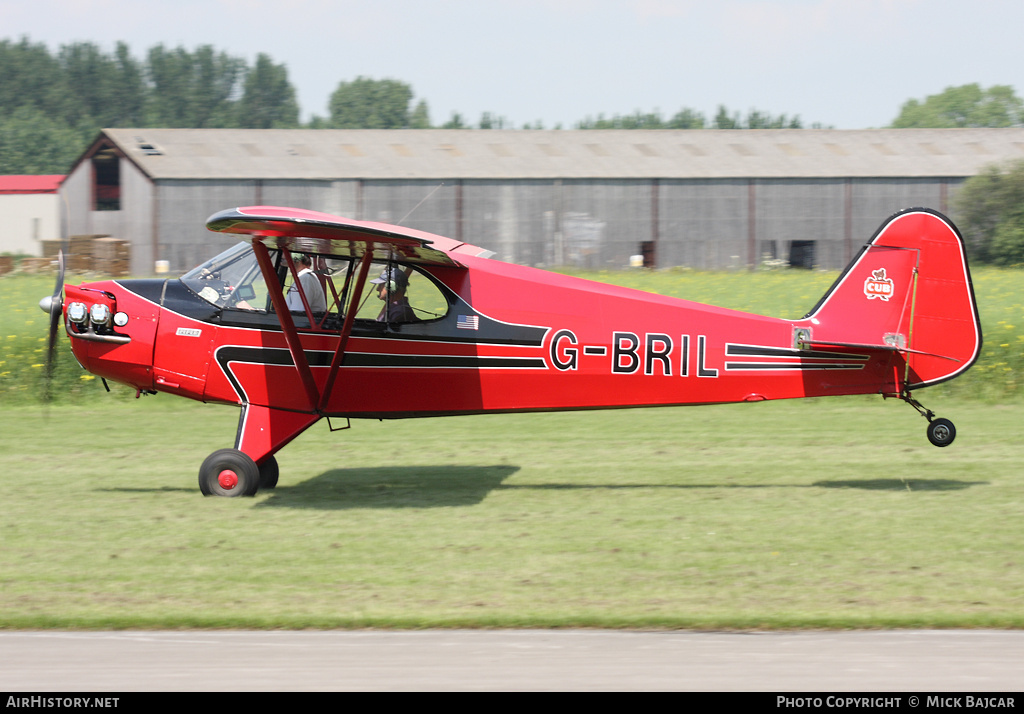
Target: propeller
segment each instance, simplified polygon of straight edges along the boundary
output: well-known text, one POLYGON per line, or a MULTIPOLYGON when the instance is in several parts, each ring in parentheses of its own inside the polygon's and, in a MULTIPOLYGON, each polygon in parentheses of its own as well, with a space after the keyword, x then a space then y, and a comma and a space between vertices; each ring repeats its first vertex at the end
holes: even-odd
POLYGON ((63 315, 63 285, 65 273, 65 263, 62 249, 58 254, 58 273, 53 295, 40 300, 39 306, 44 312, 48 312, 50 316, 44 397, 44 401, 48 403, 51 397, 50 387, 53 375, 55 351, 58 328, 63 315))

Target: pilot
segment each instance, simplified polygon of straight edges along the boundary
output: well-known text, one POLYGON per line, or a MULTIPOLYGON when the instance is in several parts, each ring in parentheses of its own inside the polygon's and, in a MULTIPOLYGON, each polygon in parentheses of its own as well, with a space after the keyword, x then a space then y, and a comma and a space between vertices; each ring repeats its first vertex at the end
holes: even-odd
POLYGON ((312 269, 312 258, 306 254, 299 254, 296 262, 301 266, 297 281, 292 284, 288 291, 286 298, 286 304, 289 312, 305 312, 301 297, 298 290, 297 285, 301 283, 302 289, 312 313, 316 314, 326 312, 326 297, 319 279, 312 269))
POLYGON ((383 270, 379 277, 370 281, 377 286, 378 298, 386 303, 376 319, 380 322, 398 323, 415 321, 417 319, 406 295, 408 284, 408 276, 396 266, 383 270))

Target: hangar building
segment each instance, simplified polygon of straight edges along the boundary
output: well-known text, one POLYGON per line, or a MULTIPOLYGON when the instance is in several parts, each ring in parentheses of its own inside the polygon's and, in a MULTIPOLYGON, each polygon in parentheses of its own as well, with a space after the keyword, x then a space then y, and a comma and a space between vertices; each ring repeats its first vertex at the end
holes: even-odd
POLYGON ((904 207, 925 206, 948 213, 959 185, 988 165, 1024 158, 1024 129, 784 130, 658 130, 654 131, 105 129, 76 162, 60 188, 67 205, 69 234, 107 234, 132 242, 132 273, 151 274, 157 261, 166 261, 173 272, 188 269, 226 247, 233 239, 205 231, 205 218, 224 208, 258 204, 301 207, 358 219, 390 222, 444 235, 495 251, 498 259, 521 264, 619 268, 639 254, 650 267, 742 268, 773 258, 808 267, 841 268, 887 216, 904 207))

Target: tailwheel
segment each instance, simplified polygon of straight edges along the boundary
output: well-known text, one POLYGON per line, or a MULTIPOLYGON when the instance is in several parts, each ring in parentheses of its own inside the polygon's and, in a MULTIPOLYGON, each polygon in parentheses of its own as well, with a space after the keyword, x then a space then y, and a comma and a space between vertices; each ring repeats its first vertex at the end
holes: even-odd
POLYGON ((260 487, 260 470, 252 459, 244 453, 235 449, 221 449, 213 453, 204 460, 199 472, 199 484, 201 492, 207 496, 213 495, 225 497, 254 496, 260 487))
POLYGON ((899 395, 901 399, 909 404, 928 420, 927 437, 931 444, 938 447, 944 447, 949 445, 954 441, 956 434, 956 428, 950 420, 943 418, 935 418, 935 413, 926 408, 922 404, 912 397, 908 390, 899 395))
POLYGON ((275 457, 271 455, 264 461, 258 465, 259 475, 259 489, 263 490, 275 488, 278 482, 279 474, 279 468, 275 457))
POLYGON ((927 437, 932 444, 938 447, 944 447, 950 445, 956 437, 956 428, 950 420, 943 418, 939 418, 930 422, 927 428, 927 437))

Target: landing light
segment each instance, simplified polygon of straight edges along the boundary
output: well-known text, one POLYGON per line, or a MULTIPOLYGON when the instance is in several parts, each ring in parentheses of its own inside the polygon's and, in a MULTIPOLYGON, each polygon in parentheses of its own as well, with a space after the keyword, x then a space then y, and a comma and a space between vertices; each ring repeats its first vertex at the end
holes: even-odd
POLYGON ((96 303, 90 309, 90 316, 91 322, 95 325, 103 325, 108 323, 110 319, 110 311, 108 306, 101 303, 96 303))
POLYGON ((85 304, 80 302, 72 302, 67 309, 67 315, 69 320, 77 324, 82 324, 86 321, 87 313, 87 309, 85 304))
POLYGON ((113 317, 113 323, 118 327, 123 327, 128 324, 129 320, 129 316, 123 312, 116 312, 113 317))

